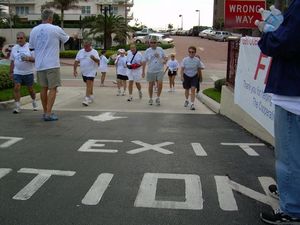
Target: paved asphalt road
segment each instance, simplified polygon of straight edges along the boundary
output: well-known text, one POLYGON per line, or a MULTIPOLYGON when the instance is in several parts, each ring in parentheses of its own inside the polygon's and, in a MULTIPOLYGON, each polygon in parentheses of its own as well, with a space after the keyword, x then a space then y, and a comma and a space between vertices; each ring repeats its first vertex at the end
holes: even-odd
MULTIPOLYGON (((183 89, 171 94, 164 91, 161 106, 148 107, 147 98, 127 104, 126 99, 117 99, 111 80, 106 87, 95 91, 97 102, 87 108, 83 108, 80 103, 83 94, 82 81, 72 81, 65 79, 63 87, 59 89, 57 103, 54 107, 61 120, 54 122, 44 122, 41 118, 41 111, 32 113, 30 104, 24 107, 21 114, 15 115, 9 110, 0 110, 0 225, 256 225, 263 224, 258 217, 261 210, 270 210, 277 207, 278 202, 267 194, 267 186, 274 182, 274 155, 272 149, 237 125, 226 118, 215 114, 199 103, 195 112, 182 108, 183 89)), ((206 63, 209 71, 224 71, 222 58, 213 57, 214 53, 207 53, 202 56, 213 56, 206 63)), ((182 44, 175 49, 178 56, 182 56, 188 42, 179 36, 175 41, 182 44)), ((197 47, 206 50, 213 49, 214 43, 192 38, 197 41, 197 47)), ((69 69, 63 68, 64 73, 69 69)), ((67 74, 62 75, 67 78, 67 74)))
POLYGON ((39 113, 25 110, 19 115, 12 114, 4 109, 0 113, 1 132, 0 147, 0 213, 0 225, 171 225, 216 224, 229 225, 246 225, 261 224, 258 213, 262 210, 271 210, 271 205, 276 205, 276 201, 267 195, 264 190, 274 176, 273 151, 257 139, 224 117, 217 115, 208 115, 144 113, 116 113, 115 117, 121 118, 104 122, 96 122, 84 116, 98 116, 97 112, 59 112, 61 120, 47 123, 41 120, 39 113))

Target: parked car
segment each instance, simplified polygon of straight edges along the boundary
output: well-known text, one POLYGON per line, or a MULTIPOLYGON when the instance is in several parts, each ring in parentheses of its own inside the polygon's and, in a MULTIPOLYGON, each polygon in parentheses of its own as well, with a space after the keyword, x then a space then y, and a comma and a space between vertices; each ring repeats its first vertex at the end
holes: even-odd
POLYGON ((155 33, 155 31, 151 28, 145 28, 140 31, 135 32, 135 35, 133 36, 145 36, 151 33, 155 33))
POLYGON ((231 36, 231 33, 227 31, 216 31, 214 35, 213 34, 213 39, 217 41, 228 41, 228 37, 231 36))
POLYGON ((144 35, 142 36, 135 36, 133 39, 134 42, 138 44, 139 43, 145 43, 145 36, 144 35))
POLYGON ((144 43, 148 43, 149 41, 150 40, 155 38, 159 44, 173 44, 174 40, 167 35, 159 33, 152 33, 144 37, 144 43))
POLYGON ((199 33, 199 37, 203 38, 207 38, 207 36, 212 34, 213 32, 213 30, 211 29, 206 29, 200 32, 199 33))
POLYGON ((209 40, 215 40, 214 37, 216 33, 217 32, 213 30, 208 34, 207 35, 205 38, 209 40))

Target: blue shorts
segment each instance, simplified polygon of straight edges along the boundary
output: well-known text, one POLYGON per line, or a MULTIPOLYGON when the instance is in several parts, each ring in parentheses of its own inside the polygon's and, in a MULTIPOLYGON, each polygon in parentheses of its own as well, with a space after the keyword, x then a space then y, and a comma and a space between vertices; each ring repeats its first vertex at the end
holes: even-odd
POLYGON ((82 75, 83 81, 86 82, 88 80, 94 81, 95 77, 90 77, 82 75))
POLYGON ((183 86, 184 89, 191 89, 189 88, 194 87, 196 88, 199 82, 198 75, 197 73, 196 75, 192 77, 188 77, 185 73, 183 76, 184 77, 183 86))
POLYGON ((29 86, 33 86, 34 80, 34 76, 33 74, 23 75, 15 74, 13 75, 14 81, 15 84, 19 84, 29 86))

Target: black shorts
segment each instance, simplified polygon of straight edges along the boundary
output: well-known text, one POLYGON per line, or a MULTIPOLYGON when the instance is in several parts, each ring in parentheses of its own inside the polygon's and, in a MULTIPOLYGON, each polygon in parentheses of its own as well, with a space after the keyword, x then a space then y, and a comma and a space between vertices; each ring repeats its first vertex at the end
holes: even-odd
POLYGON ((91 80, 94 81, 95 77, 91 77, 83 76, 82 74, 83 81, 86 82, 87 80, 91 80))
POLYGON ((198 74, 194 75, 196 76, 190 77, 189 77, 185 74, 182 76, 184 77, 183 86, 184 89, 191 89, 189 88, 194 87, 196 88, 199 82, 198 78, 198 74))
POLYGON ((177 71, 174 71, 168 70, 168 76, 176 76, 177 75, 177 71))
POLYGON ((124 80, 128 80, 128 76, 124 75, 117 74, 117 79, 124 80))

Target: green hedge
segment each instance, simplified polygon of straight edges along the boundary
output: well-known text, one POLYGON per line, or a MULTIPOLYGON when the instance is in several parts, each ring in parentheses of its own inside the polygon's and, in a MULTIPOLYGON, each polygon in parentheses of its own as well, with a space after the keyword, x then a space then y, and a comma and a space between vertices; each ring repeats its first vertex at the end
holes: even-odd
POLYGON ((217 80, 214 82, 214 86, 217 91, 221 92, 222 88, 222 86, 226 84, 226 79, 224 78, 222 79, 217 80))
MULTIPOLYGON (((13 87, 10 88, 1 90, 0 91, 0 102, 2 101, 6 101, 14 99, 13 92, 13 87)), ((29 92, 26 86, 21 86, 20 93, 22 97, 24 96, 28 96, 29 94, 29 92)), ((41 88, 38 84, 34 83, 33 87, 36 93, 39 93, 41 89, 41 88)))
POLYGON ((0 65, 0 90, 1 90, 13 87, 14 85, 13 81, 10 79, 9 74, 9 66, 4 65, 0 65))
MULTIPOLYGON (((75 59, 76 55, 78 51, 79 50, 68 50, 60 52, 60 57, 63 58, 70 58, 75 59)), ((116 51, 112 50, 107 50, 105 56, 108 58, 114 54, 116 54, 116 51)), ((99 55, 101 51, 102 50, 98 50, 99 55)))

